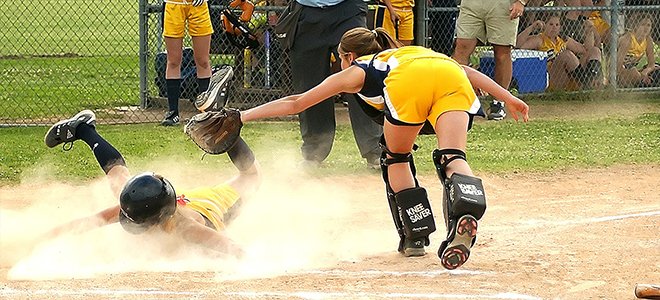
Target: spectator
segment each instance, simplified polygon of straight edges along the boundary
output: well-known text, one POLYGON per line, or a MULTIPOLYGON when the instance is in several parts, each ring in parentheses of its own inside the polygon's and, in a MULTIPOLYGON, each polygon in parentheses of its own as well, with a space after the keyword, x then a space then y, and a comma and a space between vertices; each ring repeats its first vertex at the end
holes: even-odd
MULTIPOLYGON (((595 30, 595 45, 601 45, 606 49, 608 48, 610 39, 610 22, 608 17, 604 17, 601 11, 597 10, 591 12, 588 18, 594 26, 595 30)), ((593 5, 600 6, 605 6, 607 1, 603 0, 595 0, 593 5)))
POLYGON ((179 123, 179 116, 178 103, 181 93, 181 69, 183 40, 186 24, 189 35, 191 36, 197 75, 198 90, 200 93, 207 90, 209 85, 211 76, 210 55, 211 36, 213 32, 207 0, 175 1, 165 0, 164 7, 164 23, 163 33, 167 51, 166 84, 168 103, 168 111, 160 124, 164 126, 171 126, 179 123))
MULTIPOLYGON (((483 43, 493 45, 495 62, 495 81, 504 88, 508 89, 512 76, 511 48, 516 44, 516 36, 519 18, 522 14, 527 0, 494 0, 490 1, 474 0, 462 0, 456 27, 457 32, 456 47, 452 57, 461 64, 468 65, 468 61, 476 46, 478 40, 483 43)), ((493 120, 502 120, 506 115, 503 102, 493 100, 488 117, 493 120)))
POLYGON ((637 18, 633 18, 631 22, 633 26, 632 30, 625 33, 619 40, 618 49, 617 72, 618 84, 623 87, 629 87, 648 86, 658 83, 653 82, 654 77, 650 75, 660 68, 655 62, 654 49, 653 50, 654 43, 651 36, 652 26, 652 22, 649 15, 641 15, 637 18), (638 69, 638 66, 645 55, 647 64, 642 69, 638 69))
MULTIPOLYGON (((585 42, 586 32, 585 22, 591 13, 590 11, 574 10, 569 10, 563 16, 561 22, 563 25, 561 29, 561 36, 569 37, 581 43, 585 42)), ((566 7, 570 7, 593 6, 593 0, 563 0, 566 7)))
MULTIPOLYGON (((520 17, 519 26, 519 31, 527 27, 532 24, 535 20, 539 19, 539 15, 543 13, 541 12, 533 11, 529 11, 524 14, 520 17)), ((532 7, 555 6, 563 6, 564 4, 563 0, 558 1, 548 0, 528 0, 526 7, 532 7)))
MULTIPOLYGON (((429 47, 437 52, 449 55, 453 52, 454 44, 454 39, 456 20, 458 13, 453 11, 428 11, 429 21, 428 25, 430 38, 429 47)), ((444 8, 451 7, 456 7, 457 0, 430 0, 432 7, 440 7, 444 8)))
POLYGON ((401 43, 404 45, 411 45, 414 40, 414 15, 413 11, 414 5, 414 0, 382 0, 386 8, 384 12, 383 24, 382 26, 391 36, 396 38, 401 43))
POLYGON ((585 22, 587 34, 582 44, 569 37, 564 40, 559 34, 561 30, 560 17, 556 15, 550 15, 545 22, 538 20, 521 32, 518 36, 517 47, 523 49, 539 50, 548 52, 549 90, 561 90, 597 87, 601 72, 601 50, 594 46, 594 29, 591 22, 585 22), (530 35, 534 30, 543 31, 536 35, 530 35))
MULTIPOLYGON (((340 39, 344 32, 355 27, 366 27, 366 15, 367 7, 365 2, 361 0, 295 0, 302 6, 297 24, 297 28, 290 51, 292 78, 294 92, 301 93, 315 86, 327 78, 331 73, 331 53, 336 50, 340 39)), ((334 99, 327 99, 308 109, 299 114, 300 126, 303 143, 301 150, 306 165, 316 166, 326 159, 331 150, 335 134, 336 124, 334 113, 334 99)), ((378 144, 383 128, 375 123, 362 111, 353 94, 343 94, 343 101, 348 103, 350 119, 354 135, 361 154, 372 168, 380 168, 379 158, 382 152, 378 144)))

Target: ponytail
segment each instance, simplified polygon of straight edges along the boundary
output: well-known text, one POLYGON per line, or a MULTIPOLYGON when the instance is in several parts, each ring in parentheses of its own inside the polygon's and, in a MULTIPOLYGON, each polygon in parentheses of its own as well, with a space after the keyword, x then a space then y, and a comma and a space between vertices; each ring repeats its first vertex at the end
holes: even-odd
POLYGON ((340 50, 345 53, 352 52, 356 53, 357 56, 362 56, 370 54, 374 54, 387 49, 398 48, 403 45, 398 42, 386 31, 380 27, 373 30, 370 30, 366 28, 359 27, 347 31, 342 37, 340 43, 340 50))

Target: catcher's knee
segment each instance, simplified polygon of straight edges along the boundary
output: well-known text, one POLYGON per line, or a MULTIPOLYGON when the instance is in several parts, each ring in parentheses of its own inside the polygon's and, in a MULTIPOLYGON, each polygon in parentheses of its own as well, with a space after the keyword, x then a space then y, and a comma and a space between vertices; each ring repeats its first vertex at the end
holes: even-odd
MULTIPOLYGON (((383 151, 382 152, 380 162, 381 170, 383 174, 384 180, 389 184, 387 177, 387 169, 389 165, 400 163, 409 163, 413 177, 416 175, 416 170, 414 165, 414 161, 413 157, 412 152, 404 153, 395 153, 389 150, 383 135, 380 140, 379 145, 383 151)), ((417 145, 413 145, 413 150, 417 150, 417 145)), ((416 186, 417 184, 417 180, 415 180, 416 186)))
POLYGON ((465 153, 458 149, 444 149, 440 150, 436 149, 433 153, 433 159, 436 169, 444 187, 443 196, 443 205, 446 223, 449 224, 450 220, 456 220, 464 215, 471 215, 478 220, 482 217, 486 209, 486 201, 484 189, 481 179, 471 176, 457 173, 453 173, 451 177, 447 178, 446 169, 448 164, 454 160, 459 159, 466 160, 465 153))
MULTIPOLYGON (((403 250, 405 239, 412 239, 425 238, 425 245, 428 246, 430 241, 428 237, 431 233, 435 231, 435 224, 426 190, 420 187, 416 178, 416 172, 412 153, 394 153, 387 148, 383 137, 381 138, 380 145, 383 150, 380 162, 383 179, 385 183, 391 213, 400 238, 399 251, 403 250), (390 184, 388 174, 388 166, 399 163, 408 163, 415 183, 415 187, 403 190, 395 193, 390 184)), ((412 148, 415 150, 416 146, 412 148)))

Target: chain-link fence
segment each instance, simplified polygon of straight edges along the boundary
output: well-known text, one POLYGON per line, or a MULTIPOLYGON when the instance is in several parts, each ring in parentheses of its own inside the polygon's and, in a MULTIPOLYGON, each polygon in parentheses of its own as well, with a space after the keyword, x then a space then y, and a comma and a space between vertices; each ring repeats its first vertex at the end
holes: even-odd
MULTIPOLYGON (((656 70, 656 62, 660 61, 658 45, 654 41, 660 40, 660 6, 657 0, 635 0, 631 1, 603 0, 586 1, 576 0, 555 1, 539 0, 530 0, 523 15, 519 19, 516 44, 511 52, 513 67, 510 88, 522 93, 534 93, 594 90, 609 88, 628 89, 660 89, 660 71, 656 70)), ((456 4, 457 0, 431 0, 430 6, 416 9, 419 15, 425 15, 427 21, 416 32, 425 39, 417 42, 448 55, 454 53, 458 22, 469 32, 471 23, 459 19, 460 10, 456 4)), ((479 42, 469 59, 469 64, 499 81, 504 81, 495 76, 499 50, 479 42)), ((503 26, 491 14, 487 26, 496 26, 486 30, 494 36, 501 34, 503 26)))
MULTIPOLYGON (((28 0, 13 2, 2 0, 0 42, 0 70, 2 74, 0 88, 0 125, 49 124, 85 108, 94 109, 102 123, 160 122, 167 105, 164 86, 165 48, 162 36, 162 0, 127 1, 75 0, 64 2, 28 0)), ((516 48, 512 52, 513 66, 511 88, 521 93, 542 93, 554 90, 561 91, 615 88, 622 89, 656 89, 660 80, 653 61, 659 61, 658 46, 653 41, 660 41, 660 5, 654 0, 600 0, 589 6, 578 6, 585 1, 574 0, 554 1, 530 0, 520 21, 516 48)), ((220 18, 221 11, 226 8, 226 1, 209 0, 211 16, 215 32, 212 37, 211 65, 231 65, 235 72, 231 84, 229 106, 245 108, 267 102, 292 92, 288 55, 274 36, 273 27, 284 6, 284 1, 258 3, 250 25, 261 45, 253 50, 242 49, 232 44, 224 34, 220 18)), ((460 12, 455 0, 419 0, 415 8, 415 43, 450 55, 454 50, 456 21, 460 12)), ((492 77, 497 71, 498 53, 488 46, 478 46, 468 62, 492 77)), ((188 100, 196 95, 196 83, 193 79, 190 86, 184 86, 180 109, 184 118, 195 112, 188 100)), ((194 64, 187 49, 182 66, 182 76, 194 73, 194 64)), ((188 48, 192 43, 186 38, 183 44, 188 48)))

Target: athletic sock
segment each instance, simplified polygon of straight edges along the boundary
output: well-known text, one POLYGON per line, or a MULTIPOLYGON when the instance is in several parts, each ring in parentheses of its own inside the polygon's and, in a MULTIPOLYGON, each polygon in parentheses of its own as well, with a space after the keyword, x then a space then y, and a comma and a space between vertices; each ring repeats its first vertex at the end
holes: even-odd
POLYGON ((116 165, 120 165, 125 166, 126 164, 124 159, 117 149, 113 147, 113 146, 97 133, 94 127, 84 124, 80 124, 76 129, 75 137, 85 142, 90 148, 94 154, 96 159, 100 166, 106 174, 116 165))
POLYGON ((170 111, 176 111, 178 115, 178 102, 180 97, 181 91, 181 79, 180 78, 176 79, 166 79, 168 106, 170 111))
POLYGON ((197 78, 198 88, 198 92, 201 93, 205 92, 208 88, 210 83, 210 77, 206 77, 208 78, 197 78))
POLYGON ((235 143, 227 152, 230 159, 239 171, 245 171, 249 169, 254 163, 255 159, 254 155, 252 151, 245 141, 239 136, 235 143))

